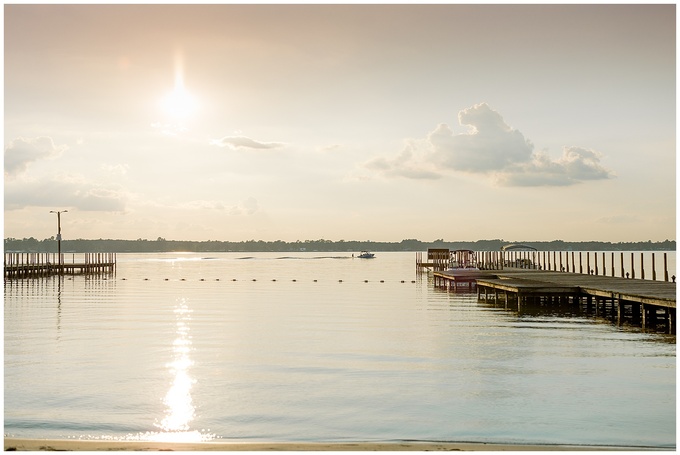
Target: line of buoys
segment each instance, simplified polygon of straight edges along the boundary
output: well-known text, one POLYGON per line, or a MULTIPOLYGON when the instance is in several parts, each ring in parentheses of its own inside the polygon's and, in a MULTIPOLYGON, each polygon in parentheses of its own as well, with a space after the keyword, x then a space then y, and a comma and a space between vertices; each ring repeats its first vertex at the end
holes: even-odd
MULTIPOLYGON (((180 278, 179 281, 187 281, 187 278, 180 278)), ((200 278, 199 281, 205 282, 207 280, 204 278, 200 278)), ((150 281, 150 278, 144 278, 143 281, 150 281)), ((170 281, 170 278, 164 278, 163 281, 170 281)), ((365 283, 369 283, 369 280, 366 279, 362 281, 365 283)), ((120 279, 123 281, 129 280, 124 277, 120 279)), ((231 281, 235 282, 239 280, 234 278, 231 281)), ((272 279, 271 282, 277 282, 277 279, 272 279)), ((292 279, 291 282, 297 282, 297 279, 292 279)), ((379 280, 380 283, 385 283, 385 280, 379 280)), ((406 280, 401 280, 400 283, 406 283, 406 280)), ((410 283, 416 283, 416 280, 411 280, 410 283)), ((256 283, 257 279, 254 278, 251 280, 256 283)), ((345 280, 339 279, 338 282, 341 283, 345 280)), ((220 281, 220 279, 216 277, 215 281, 220 281)), ((318 282, 318 280, 314 278, 313 282, 318 282)))

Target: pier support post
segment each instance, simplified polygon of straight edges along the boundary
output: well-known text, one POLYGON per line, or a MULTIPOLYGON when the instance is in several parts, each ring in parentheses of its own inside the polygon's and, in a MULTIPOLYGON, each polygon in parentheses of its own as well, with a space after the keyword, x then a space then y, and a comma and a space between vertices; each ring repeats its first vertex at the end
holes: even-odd
POLYGON ((668 308, 667 311, 668 333, 671 334, 675 334, 676 332, 676 320, 675 322, 676 316, 676 309, 674 308, 668 308))
POLYGON ((649 328, 653 328, 656 324, 656 312, 657 310, 655 306, 649 305, 641 304, 641 311, 642 321, 641 325, 643 329, 649 328))
POLYGON ((631 253, 631 278, 634 279, 635 279, 634 259, 634 253, 631 253))
POLYGON ((521 295, 518 290, 516 295, 517 299, 517 310, 518 314, 521 314, 522 304, 521 306, 522 299, 521 295))
POLYGON ((631 321, 634 325, 638 325, 641 324, 641 315, 642 305, 640 304, 632 304, 632 321, 631 321))

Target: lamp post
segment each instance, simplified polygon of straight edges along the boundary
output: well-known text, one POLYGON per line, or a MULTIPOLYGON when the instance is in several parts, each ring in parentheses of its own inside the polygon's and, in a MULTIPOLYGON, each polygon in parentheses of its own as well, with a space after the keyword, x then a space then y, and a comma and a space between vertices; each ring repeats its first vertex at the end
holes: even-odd
POLYGON ((50 211, 50 213, 55 213, 57 214, 58 226, 58 232, 57 236, 58 246, 58 257, 60 266, 62 261, 61 256, 61 230, 60 217, 61 213, 69 212, 67 211, 69 210, 64 210, 62 211, 50 211))

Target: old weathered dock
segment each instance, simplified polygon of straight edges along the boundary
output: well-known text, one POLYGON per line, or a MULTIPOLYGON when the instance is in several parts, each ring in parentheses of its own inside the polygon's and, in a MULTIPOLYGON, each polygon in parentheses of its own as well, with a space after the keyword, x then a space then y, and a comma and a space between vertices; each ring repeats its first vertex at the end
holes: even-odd
POLYGON ((551 271, 507 266, 500 270, 446 270, 433 272, 435 286, 455 290, 461 287, 470 289, 475 288, 479 299, 509 302, 516 304, 518 309, 527 304, 570 304, 582 306, 586 311, 609 316, 620 324, 628 321, 646 328, 662 325, 668 333, 675 333, 676 303, 676 282, 657 281, 565 272, 551 271))
POLYGON ((116 253, 85 253, 79 254, 33 253, 4 253, 4 279, 33 278, 58 275, 93 274, 114 273, 116 265, 116 253))

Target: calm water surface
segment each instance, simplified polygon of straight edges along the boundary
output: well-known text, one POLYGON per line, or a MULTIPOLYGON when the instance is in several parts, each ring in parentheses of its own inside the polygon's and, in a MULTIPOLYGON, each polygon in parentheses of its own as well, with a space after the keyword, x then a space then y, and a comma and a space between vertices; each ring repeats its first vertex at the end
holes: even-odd
POLYGON ((675 337, 574 315, 522 314, 478 302, 475 295, 434 290, 426 274, 416 274, 414 253, 378 253, 374 260, 353 259, 350 253, 306 253, 119 254, 116 276, 88 278, 82 276, 5 282, 4 334, 5 435, 14 437, 200 441, 212 440, 259 441, 374 441, 419 440, 575 444, 676 447, 676 362, 675 337))

